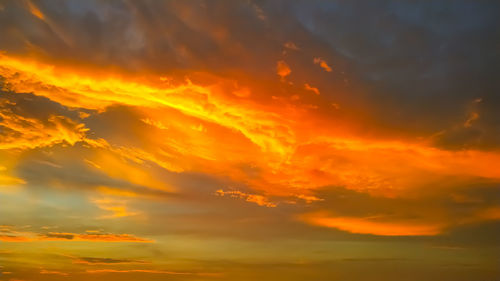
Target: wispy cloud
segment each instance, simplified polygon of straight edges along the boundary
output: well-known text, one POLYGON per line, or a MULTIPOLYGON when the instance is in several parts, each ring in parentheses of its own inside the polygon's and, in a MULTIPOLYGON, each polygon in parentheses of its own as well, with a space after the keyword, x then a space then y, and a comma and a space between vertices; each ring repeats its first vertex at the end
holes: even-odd
POLYGON ((314 58, 313 60, 314 64, 316 64, 318 65, 322 68, 327 72, 332 72, 332 68, 326 63, 326 61, 320 58, 314 58))
POLYGON ((225 191, 221 189, 219 189, 214 193, 218 196, 228 196, 233 198, 237 198, 244 199, 245 201, 254 203, 260 206, 263 206, 273 208, 277 206, 277 204, 275 203, 270 202, 267 198, 261 195, 251 194, 245 193, 240 191, 234 190, 225 191))
POLYGON ((50 232, 45 234, 41 234, 38 236, 38 240, 55 241, 78 241, 101 242, 130 242, 149 243, 154 242, 153 240, 137 237, 133 235, 129 234, 115 234, 99 233, 91 234, 87 233, 83 234, 72 233, 58 232, 50 232))

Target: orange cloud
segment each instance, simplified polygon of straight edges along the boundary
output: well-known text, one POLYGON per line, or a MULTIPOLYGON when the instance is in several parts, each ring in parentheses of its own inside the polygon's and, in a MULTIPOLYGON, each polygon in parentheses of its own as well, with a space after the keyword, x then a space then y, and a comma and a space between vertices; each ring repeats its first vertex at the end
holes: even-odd
POLYGON ((306 84, 305 82, 304 87, 306 90, 314 92, 316 95, 320 95, 320 93, 318 89, 319 88, 317 88, 310 86, 307 82, 306 84))
POLYGON ((352 233, 363 234, 370 234, 384 236, 427 236, 440 234, 445 226, 441 225, 420 223, 398 222, 382 221, 377 218, 336 217, 328 216, 320 213, 304 215, 301 219, 310 224, 315 225, 332 228, 334 228, 352 233))
POLYGON ((471 127, 473 122, 479 119, 480 116, 479 115, 477 112, 472 112, 467 119, 463 125, 466 129, 467 128, 471 127))
POLYGON ((5 242, 28 242, 33 240, 27 237, 20 236, 14 235, 0 235, 0 241, 5 242))
POLYGON ((45 122, 37 119, 20 116, 15 114, 9 110, 0 108, 0 125, 7 129, 2 131, 2 137, 0 141, 0 149, 29 149, 63 143, 67 143, 73 145, 77 142, 85 139, 85 132, 89 130, 83 124, 79 124, 68 118, 63 116, 52 115, 45 122))
MULTIPOLYGON (((157 179, 142 166, 146 161, 150 161, 168 170, 178 172, 182 171, 182 169, 156 155, 140 149, 120 146, 113 146, 103 139, 94 140, 92 139, 85 139, 85 143, 92 148, 92 152, 83 160, 88 166, 105 173, 112 178, 122 179, 134 184, 164 191, 172 191, 173 187, 157 179)), ((115 188, 103 186, 98 186, 97 189, 103 193, 112 195, 116 195, 128 197, 135 197, 138 195, 130 192, 119 191, 115 188)))
POLYGON ((63 276, 69 276, 69 274, 64 272, 57 271, 51 270, 41 269, 40 272, 40 274, 58 275, 63 276))
POLYGON ((163 124, 162 122, 153 120, 148 118, 144 118, 146 119, 142 119, 140 120, 147 124, 155 127, 162 130, 168 130, 168 127, 163 124))
POLYGON ((44 15, 37 6, 30 1, 27 1, 28 6, 29 10, 33 15, 42 20, 46 19, 44 15))
POLYGON ((19 185, 27 183, 22 179, 14 176, 4 174, 4 171, 0 170, 0 191, 8 191, 13 189, 13 187, 19 185), (8 189, 2 189, 2 187, 8 187, 8 189))
POLYGON ((490 207, 479 211, 476 216, 477 218, 477 220, 500 220, 500 207, 490 207))
MULTIPOLYGON (((134 192, 123 190, 119 188, 115 188, 104 186, 100 186, 96 189, 101 193, 106 195, 110 195, 122 197, 137 197, 140 195, 139 194, 134 192)), ((103 201, 106 203, 109 203, 105 201, 103 201)))
POLYGON ((251 96, 251 92, 250 89, 246 88, 241 88, 234 91, 233 90, 233 94, 239 97, 243 98, 247 98, 251 96))
MULTIPOLYGON (((215 87, 195 85, 188 80, 186 83, 176 86, 168 85, 159 86, 144 82, 145 83, 126 81, 117 77, 98 78, 86 73, 82 74, 73 69, 69 69, 59 66, 56 73, 54 65, 45 64, 31 60, 15 58, 2 55, 0 59, 0 75, 4 77, 13 91, 20 92, 34 92, 69 107, 74 107, 101 110, 112 104, 123 104, 136 107, 157 108, 171 108, 179 111, 186 115, 208 122, 214 123, 240 132, 263 150, 273 153, 283 154, 292 148, 282 144, 290 137, 286 121, 281 119, 279 115, 252 107, 245 103, 231 102, 215 91, 215 87)), ((287 64, 278 63, 283 67, 287 64)))
POLYGON ((298 198, 303 200, 307 203, 311 203, 317 201, 324 201, 324 199, 319 198, 315 196, 309 195, 300 194, 298 195, 294 195, 298 198))
POLYGON ((323 59, 319 58, 314 58, 313 60, 314 64, 317 64, 318 65, 326 71, 329 72, 333 71, 332 70, 331 68, 323 59))
MULTIPOLYGON (((500 171, 495 168, 500 159, 499 152, 473 150, 451 151, 436 148, 424 142, 360 137, 350 132, 348 125, 328 126, 332 121, 309 113, 306 107, 283 105, 266 105, 225 95, 218 87, 197 85, 188 81, 183 84, 158 85, 146 80, 133 82, 119 77, 96 77, 77 69, 65 68, 31 60, 0 56, 0 73, 14 90, 45 96, 66 106, 102 110, 112 103, 133 106, 140 112, 142 121, 146 127, 134 133, 140 134, 145 147, 130 147, 112 144, 102 139, 88 139, 85 127, 74 124, 62 133, 53 133, 58 137, 40 141, 46 145, 63 141, 73 143, 81 139, 94 148, 95 154, 86 157, 88 165, 105 172, 109 177, 123 179, 136 184, 164 190, 176 190, 156 179, 144 165, 149 161, 173 172, 192 171, 218 175, 224 174, 233 180, 243 182, 252 188, 269 195, 293 196, 297 194, 311 195, 310 191, 324 186, 335 185, 380 196, 403 196, 409 190, 415 190, 438 183, 445 186, 454 185, 448 178, 452 177, 459 181, 476 177, 491 179, 500 179, 500 171), (258 173, 250 174, 241 168, 243 162, 258 173)), ((259 197, 250 199, 259 202, 259 197)))
POLYGON ((277 62, 276 70, 277 68, 277 73, 280 77, 282 81, 283 80, 287 77, 286 76, 290 75, 291 71, 290 67, 288 65, 285 61, 281 60, 277 62))
MULTIPOLYGON (((336 216, 323 212, 308 213, 298 216, 298 219, 309 224, 319 226, 336 229, 352 233, 363 234, 369 234, 383 236, 431 236, 441 234, 454 227, 458 226, 483 222, 500 220, 500 208, 496 207, 486 207, 455 218, 448 215, 438 214, 431 211, 421 210, 419 218, 405 219, 400 219, 389 216, 380 215, 380 216, 357 217, 347 216, 336 216)), ((401 214, 405 214, 402 209, 401 214)))

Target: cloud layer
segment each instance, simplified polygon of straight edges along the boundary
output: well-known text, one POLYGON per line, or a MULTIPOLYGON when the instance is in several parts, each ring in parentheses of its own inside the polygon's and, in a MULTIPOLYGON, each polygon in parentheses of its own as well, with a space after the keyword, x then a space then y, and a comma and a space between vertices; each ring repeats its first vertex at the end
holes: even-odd
POLYGON ((230 280, 366 280, 367 276, 399 281, 403 278, 453 280, 487 279, 497 275, 499 220, 500 148, 498 64, 499 4, 493 1, 422 2, 308 1, 70 1, 0 1, 0 211, 10 215, 0 218, 1 272, 12 280, 87 280, 90 275, 97 280, 135 280, 139 278, 185 280, 215 279, 230 280), (401 272, 392 270, 396 262, 401 272))

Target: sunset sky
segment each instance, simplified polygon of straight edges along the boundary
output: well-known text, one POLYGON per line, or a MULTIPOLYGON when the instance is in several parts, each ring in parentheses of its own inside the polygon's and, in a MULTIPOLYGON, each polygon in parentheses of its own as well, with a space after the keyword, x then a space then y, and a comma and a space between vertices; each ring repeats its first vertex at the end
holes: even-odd
POLYGON ((0 0, 0 280, 13 281, 85 280, 286 281, 496 281, 500 278, 500 1, 364 1, 258 0, 100 1, 0 0))

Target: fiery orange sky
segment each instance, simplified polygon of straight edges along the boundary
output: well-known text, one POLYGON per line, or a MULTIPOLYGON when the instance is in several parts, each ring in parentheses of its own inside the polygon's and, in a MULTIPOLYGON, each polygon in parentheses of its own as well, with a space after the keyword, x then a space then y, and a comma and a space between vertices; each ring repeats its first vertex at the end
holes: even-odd
POLYGON ((494 1, 233 1, 0 1, 0 280, 15 281, 50 280, 398 280, 492 280, 500 276, 500 129, 498 68, 500 57, 498 50, 500 5, 494 1))

